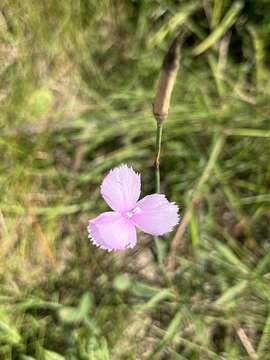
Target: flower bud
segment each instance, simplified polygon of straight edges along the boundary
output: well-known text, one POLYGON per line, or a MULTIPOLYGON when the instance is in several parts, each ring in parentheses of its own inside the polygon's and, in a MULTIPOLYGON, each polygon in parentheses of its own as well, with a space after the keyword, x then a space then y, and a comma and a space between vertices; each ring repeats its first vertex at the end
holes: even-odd
POLYGON ((170 104, 171 96, 175 82, 179 67, 180 53, 180 40, 178 35, 172 43, 167 53, 164 58, 162 66, 155 99, 153 106, 153 113, 155 117, 158 122, 163 122, 167 116, 169 110, 170 104))

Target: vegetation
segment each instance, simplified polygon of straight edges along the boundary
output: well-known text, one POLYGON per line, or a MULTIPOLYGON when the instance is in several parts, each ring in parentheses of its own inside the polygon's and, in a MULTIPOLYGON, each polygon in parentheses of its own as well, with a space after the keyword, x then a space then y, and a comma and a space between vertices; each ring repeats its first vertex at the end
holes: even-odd
POLYGON ((270 86, 269 59, 270 37, 270 6, 268 1, 196 0, 98 0, 32 1, 2 0, 0 6, 0 125, 1 129, 0 196, 0 359, 43 360, 80 359, 84 360, 131 359, 248 359, 267 360, 270 355, 270 160, 270 137, 269 114, 270 86), (181 215, 186 221, 172 253, 171 244, 175 233, 164 237, 160 251, 161 263, 156 261, 152 238, 141 234, 136 250, 117 253, 107 253, 92 246, 87 239, 87 221, 107 208, 99 195, 99 185, 106 171, 116 165, 126 162, 142 173, 143 195, 154 192, 155 124, 151 106, 163 57, 178 30, 186 35, 181 52, 181 64, 173 94, 171 108, 163 129, 161 161, 161 191, 179 205, 181 215), (168 266, 168 257, 176 261, 172 270, 168 266))

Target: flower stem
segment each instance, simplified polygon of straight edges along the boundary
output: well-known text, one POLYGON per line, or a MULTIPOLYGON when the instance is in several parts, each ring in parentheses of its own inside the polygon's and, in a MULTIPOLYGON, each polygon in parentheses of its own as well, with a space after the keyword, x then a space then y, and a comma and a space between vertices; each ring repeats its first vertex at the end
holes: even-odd
MULTIPOLYGON (((155 169, 156 189, 156 193, 160 193, 160 156, 161 152, 162 134, 162 130, 163 124, 162 122, 157 120, 156 137, 156 148, 155 169)), ((154 240, 156 252, 156 257, 159 265, 162 267, 163 253, 164 249, 163 248, 164 245, 161 240, 158 236, 154 236, 154 240)))
POLYGON ((162 122, 158 122, 157 120, 156 140, 156 155, 155 164, 156 190, 157 193, 160 193, 160 159, 161 149, 162 133, 162 129, 163 125, 162 122))
MULTIPOLYGON (((162 136, 162 131, 163 123, 166 119, 169 111, 172 92, 174 87, 175 82, 179 67, 180 49, 180 35, 178 34, 173 41, 164 58, 160 73, 159 80, 153 105, 153 114, 156 120, 157 127, 156 130, 156 147, 155 170, 155 181, 156 193, 160 193, 160 160, 162 136)), ((164 241, 157 236, 154 236, 154 240, 155 248, 153 249, 153 253, 166 279, 166 272, 163 263, 166 247, 164 241)))

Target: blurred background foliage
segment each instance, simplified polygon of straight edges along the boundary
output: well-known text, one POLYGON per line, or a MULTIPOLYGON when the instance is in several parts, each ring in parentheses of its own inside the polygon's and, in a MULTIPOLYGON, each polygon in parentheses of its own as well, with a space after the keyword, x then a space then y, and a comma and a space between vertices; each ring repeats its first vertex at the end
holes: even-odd
MULTIPOLYGON (((0 358, 30 360, 91 359, 95 360, 120 359, 269 359, 270 349, 270 193, 270 130, 269 121, 270 79, 269 66, 270 38, 270 2, 266 0, 241 1, 225 0, 68 0, 62 1, 2 0, 0 6, 0 125, 1 129, 0 148, 0 278, 0 358), (107 170, 121 163, 128 163, 142 173, 143 195, 154 192, 153 161, 154 157, 155 127, 151 106, 163 57, 177 31, 186 33, 181 55, 181 66, 173 96, 170 114, 164 126, 161 167, 162 191, 180 206, 181 217, 189 211, 190 215, 186 230, 175 253, 176 271, 171 273, 157 265, 151 251, 153 240, 141 234, 135 250, 122 253, 105 253, 89 244, 86 231, 87 220, 107 208, 99 193, 99 185, 107 170), (196 205, 191 201, 196 193, 196 205)), ((163 259, 165 265, 173 233, 164 238, 163 259)))

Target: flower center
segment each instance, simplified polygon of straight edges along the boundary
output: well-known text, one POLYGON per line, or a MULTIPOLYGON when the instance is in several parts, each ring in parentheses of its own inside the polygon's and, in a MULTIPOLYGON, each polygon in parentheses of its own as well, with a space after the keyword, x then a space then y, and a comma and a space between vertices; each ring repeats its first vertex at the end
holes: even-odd
POLYGON ((125 214, 128 219, 130 219, 135 215, 140 213, 141 211, 140 207, 136 207, 130 211, 126 212, 125 214))

